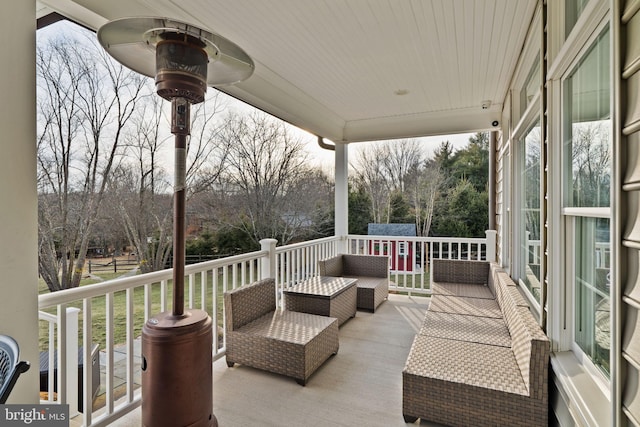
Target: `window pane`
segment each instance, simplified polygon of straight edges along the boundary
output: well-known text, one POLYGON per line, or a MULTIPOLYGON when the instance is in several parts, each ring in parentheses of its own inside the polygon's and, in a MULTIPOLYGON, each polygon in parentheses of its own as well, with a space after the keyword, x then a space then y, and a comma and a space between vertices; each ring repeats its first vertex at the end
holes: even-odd
POLYGON ((536 58, 535 62, 530 70, 526 80, 521 90, 520 97, 520 115, 522 115, 532 100, 534 96, 538 93, 541 85, 540 78, 540 65, 539 58, 536 58))
POLYGON ((406 250, 406 246, 405 242, 398 242, 398 254, 399 256, 403 256, 407 255, 406 250))
POLYGON ((609 357, 611 337, 610 328, 610 246, 609 219, 597 218, 577 217, 575 224, 576 247, 575 261, 575 341, 590 359, 608 375, 609 371, 609 357))
POLYGON ((564 82, 564 106, 564 162, 565 180, 564 205, 570 207, 608 207, 610 202, 611 158, 611 143, 609 49, 609 33, 608 28, 597 40, 569 77, 564 82))
POLYGON ((529 131, 521 142, 520 169, 520 182, 521 206, 520 210, 521 226, 521 264, 524 268, 520 275, 521 279, 535 298, 540 302, 540 278, 541 250, 540 203, 540 172, 541 151, 540 126, 537 122, 529 131))
POLYGON ((566 39, 575 25, 578 19, 583 11, 589 0, 567 0, 565 3, 565 37, 566 39))

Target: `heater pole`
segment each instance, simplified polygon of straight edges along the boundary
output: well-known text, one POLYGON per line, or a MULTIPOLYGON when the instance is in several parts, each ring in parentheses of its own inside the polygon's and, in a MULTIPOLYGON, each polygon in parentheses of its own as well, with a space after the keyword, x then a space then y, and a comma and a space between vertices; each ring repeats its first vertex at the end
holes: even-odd
POLYGON ((142 425, 146 427, 218 427, 217 419, 213 413, 212 374, 212 348, 218 345, 217 333, 214 345, 213 335, 216 328, 206 310, 191 308, 185 311, 184 295, 186 215, 186 177, 188 137, 190 133, 190 106, 204 101, 208 85, 232 84, 246 79, 253 73, 254 62, 241 48, 220 36, 189 24, 168 18, 146 17, 134 17, 112 21, 102 26, 97 33, 100 43, 115 59, 132 69, 155 78, 156 92, 160 97, 171 102, 171 132, 175 137, 173 224, 173 310, 159 313, 148 319, 142 329, 141 379, 142 391, 142 425))
POLYGON ((190 102, 184 98, 177 97, 172 99, 172 132, 175 136, 174 183, 174 213, 173 236, 173 315, 177 317, 184 315, 184 277, 185 265, 186 191, 186 169, 187 137, 190 132, 190 102))

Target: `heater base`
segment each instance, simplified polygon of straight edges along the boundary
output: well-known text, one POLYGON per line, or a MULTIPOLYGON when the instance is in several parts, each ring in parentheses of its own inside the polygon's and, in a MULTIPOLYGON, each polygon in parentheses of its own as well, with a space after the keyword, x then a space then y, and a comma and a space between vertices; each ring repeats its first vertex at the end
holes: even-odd
POLYGON ((210 427, 217 426, 217 421, 213 413, 212 374, 212 321, 206 312, 199 310, 190 310, 178 316, 166 311, 156 315, 148 320, 142 330, 142 426, 177 426, 210 427))

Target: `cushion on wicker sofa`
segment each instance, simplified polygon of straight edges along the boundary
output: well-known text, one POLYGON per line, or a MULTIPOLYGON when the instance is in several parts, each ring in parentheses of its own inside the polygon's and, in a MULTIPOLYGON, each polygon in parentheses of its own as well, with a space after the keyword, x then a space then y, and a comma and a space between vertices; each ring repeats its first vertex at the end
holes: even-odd
POLYGON ((227 332, 226 360, 229 367, 237 363, 292 377, 304 386, 309 377, 332 355, 337 353, 339 345, 338 340, 338 321, 334 318, 276 309, 275 279, 266 279, 225 293, 224 300, 226 315, 225 321, 227 332))
POLYGON ((327 276, 355 278, 358 279, 357 285, 357 308, 374 312, 381 303, 388 297, 389 287, 389 260, 388 256, 366 255, 341 254, 324 260, 320 260, 318 264, 320 276, 327 276))
POLYGON ((549 340, 534 319, 515 284, 503 270, 493 263, 470 261, 434 260, 432 266, 434 278, 443 281, 431 284, 440 291, 432 293, 432 300, 423 325, 415 339, 403 371, 403 414, 406 421, 411 422, 418 418, 448 425, 507 426, 524 426, 547 425, 548 408, 547 381, 549 357, 549 340), (487 298, 487 290, 493 298, 487 298))

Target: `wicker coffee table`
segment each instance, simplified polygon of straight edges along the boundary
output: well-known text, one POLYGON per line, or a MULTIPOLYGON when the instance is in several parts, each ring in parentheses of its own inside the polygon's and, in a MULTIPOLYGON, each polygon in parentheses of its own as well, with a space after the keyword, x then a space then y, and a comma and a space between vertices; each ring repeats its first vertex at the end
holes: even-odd
POLYGON ((339 277, 321 276, 317 276, 301 282, 295 286, 284 290, 285 300, 285 309, 289 310, 338 318, 339 326, 356 314, 357 302, 357 279, 339 277))

